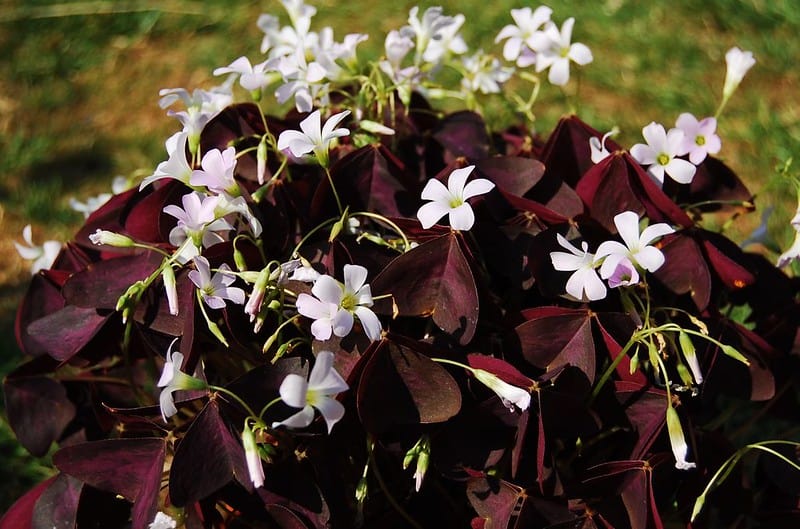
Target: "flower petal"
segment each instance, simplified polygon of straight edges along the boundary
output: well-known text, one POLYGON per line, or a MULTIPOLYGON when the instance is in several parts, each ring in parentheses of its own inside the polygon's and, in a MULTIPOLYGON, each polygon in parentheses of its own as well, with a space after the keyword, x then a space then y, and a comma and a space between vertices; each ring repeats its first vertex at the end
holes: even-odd
POLYGON ((691 162, 678 158, 674 158, 664 167, 664 171, 674 180, 685 185, 691 183, 696 171, 696 167, 691 162))
POLYGON ((306 406, 306 396, 308 389, 308 383, 304 377, 296 374, 291 373, 286 376, 281 384, 279 391, 280 396, 284 403, 292 407, 299 408, 306 406))
POLYGON ((328 433, 330 433, 334 425, 344 416, 345 410, 344 406, 341 403, 334 399, 329 397, 323 397, 317 402, 315 406, 320 412, 327 424, 328 433))
POLYGON ((440 181, 432 177, 426 184, 421 194, 421 198, 424 200, 429 200, 446 203, 449 203, 453 197, 447 187, 440 181))
POLYGON ((615 215, 614 220, 615 227, 617 227, 618 233, 625 243, 629 250, 634 251, 639 248, 639 218, 638 214, 632 211, 626 211, 615 215))
POLYGON ((450 225, 454 230, 465 231, 470 230, 474 223, 475 219, 472 208, 468 203, 464 203, 459 206, 449 211, 449 219, 450 225))
POLYGON ((642 267, 650 272, 654 272, 663 265, 665 258, 662 252, 658 249, 652 246, 648 246, 643 248, 633 256, 636 262, 642 267))
POLYGON ((674 233, 675 231, 672 227, 665 223, 657 223, 647 227, 643 230, 639 239, 640 246, 643 247, 648 245, 656 239, 663 236, 674 233))
POLYGON ((312 293, 319 299, 324 302, 338 305, 342 302, 343 294, 342 287, 340 283, 330 276, 326 275, 322 275, 317 280, 312 288, 312 293))
POLYGON ((495 187, 495 184, 487 179, 479 178, 468 182, 464 188, 462 196, 463 200, 466 200, 475 196, 487 193, 495 187))
POLYGON ((275 428, 282 425, 291 428, 304 428, 311 424, 314 418, 314 411, 312 407, 307 405, 301 410, 283 421, 273 423, 272 427, 275 428))
POLYGON ((360 321, 365 333, 370 340, 375 341, 380 339, 382 331, 382 326, 378 318, 372 310, 364 306, 360 306, 355 308, 354 312, 360 321))
POLYGON ((424 229, 428 229, 437 224, 440 219, 449 213, 450 209, 448 206, 438 201, 433 201, 421 206, 417 213, 417 217, 424 229))
POLYGON ((474 169, 474 165, 469 166, 452 171, 448 179, 448 184, 447 186, 450 193, 454 197, 459 197, 463 199, 463 195, 466 182, 469 175, 474 169))
POLYGON ((365 267, 358 265, 351 265, 348 264, 344 265, 343 272, 345 284, 345 291, 352 293, 356 293, 365 284, 368 273, 367 269, 365 267))
POLYGON ((339 337, 343 337, 349 334, 352 329, 354 321, 353 314, 344 309, 340 309, 331 320, 331 324, 335 335, 339 337))

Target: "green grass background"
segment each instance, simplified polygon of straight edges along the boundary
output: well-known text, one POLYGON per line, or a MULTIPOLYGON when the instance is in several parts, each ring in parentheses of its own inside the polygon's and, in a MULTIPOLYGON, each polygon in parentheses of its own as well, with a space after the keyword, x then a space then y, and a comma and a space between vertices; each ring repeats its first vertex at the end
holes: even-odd
MULTIPOLYGON (((13 338, 13 315, 29 276, 26 262, 19 259, 13 246, 25 224, 34 224, 34 240, 69 239, 83 219, 69 208, 69 197, 83 198, 109 190, 114 175, 148 174, 165 157, 163 141, 180 126, 157 106, 159 88, 208 88, 219 82, 210 72, 244 54, 257 63, 262 35, 255 22, 262 11, 285 16, 278 2, 212 1, 98 1, 68 2, 5 0, 0 6, 0 253, 0 376, 10 371, 21 360, 13 338)), ((654 119, 670 127, 680 112, 689 111, 700 117, 713 114, 718 103, 725 74, 724 52, 734 45, 753 51, 758 61, 722 115, 718 131, 723 141, 721 156, 757 193, 757 206, 775 205, 769 225, 773 236, 785 249, 792 241, 788 224, 796 205, 793 185, 775 171, 794 156, 800 164, 800 114, 797 61, 800 57, 800 13, 796 0, 778 1, 761 0, 577 1, 548 2, 558 23, 573 15, 577 19, 572 39, 589 45, 595 62, 580 70, 578 115, 601 131, 619 125, 623 146, 639 142, 642 127, 654 119)), ((359 47, 360 55, 376 57, 381 52, 385 33, 404 24, 413 1, 394 1, 367 8, 364 3, 326 0, 312 3, 319 9, 311 28, 333 27, 339 40, 348 32, 369 32, 370 40, 359 47)), ((447 14, 464 13, 467 20, 462 32, 471 49, 501 50, 493 41, 499 29, 510 22, 509 9, 522 7, 522 2, 473 0, 421 2, 419 6, 443 5, 447 14)), ((47 474, 47 463, 31 459, 18 447, 4 419, 0 421, 0 513, 31 485, 47 474)), ((537 129, 546 134, 567 109, 562 92, 544 86, 537 109, 537 129)), ((758 223, 758 214, 743 222, 739 236, 758 223)), ((579 84, 572 80, 566 91, 573 96, 579 84)), ((788 172, 799 174, 796 163, 788 172)))

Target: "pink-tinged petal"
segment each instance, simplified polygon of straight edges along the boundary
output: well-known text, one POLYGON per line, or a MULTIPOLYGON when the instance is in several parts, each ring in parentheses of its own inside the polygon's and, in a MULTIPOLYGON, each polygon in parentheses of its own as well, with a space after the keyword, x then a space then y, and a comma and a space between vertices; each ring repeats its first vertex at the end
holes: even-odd
POLYGON ((354 293, 358 291, 365 284, 368 273, 367 269, 362 266, 356 265, 348 265, 344 265, 343 272, 344 278, 345 290, 354 293))
POLYGON ((218 296, 229 300, 234 303, 239 305, 244 304, 246 296, 244 290, 238 287, 229 287, 220 290, 216 292, 218 296))
POLYGON ((331 336, 333 331, 332 324, 330 318, 326 318, 318 319, 313 322, 311 326, 311 331, 314 338, 320 341, 324 341, 328 340, 331 336))
POLYGON ((664 171, 674 180, 685 185, 691 183, 696 171, 696 166, 690 162, 679 158, 674 158, 668 165, 664 167, 664 171))
POLYGON ((467 183, 464 188, 462 196, 463 200, 466 200, 473 197, 487 193, 492 190, 496 185, 487 179, 479 178, 467 183))
POLYGON ((650 272, 654 272, 663 265, 665 258, 662 252, 658 249, 652 246, 648 246, 643 248, 633 256, 638 264, 650 272))
POLYGON ((220 297, 213 295, 209 295, 205 293, 200 293, 204 301, 210 308, 215 309, 222 309, 226 306, 224 300, 220 297))
MULTIPOLYGON (((323 302, 310 295, 305 293, 300 293, 296 301, 296 308, 300 314, 306 317, 317 320, 330 317, 330 306, 331 304, 323 302)), ((334 307, 339 306, 334 304, 334 307)))
POLYGON ((593 60, 593 56, 590 49, 585 44, 579 43, 575 43, 571 45, 570 50, 568 57, 577 64, 582 66, 591 63, 593 60))
POLYGON ((421 194, 421 198, 424 200, 429 200, 448 204, 453 197, 447 187, 440 181, 432 177, 426 184, 421 194))
POLYGON ((301 410, 283 421, 279 422, 273 423, 273 428, 283 425, 290 428, 304 428, 310 425, 314 418, 314 409, 310 406, 306 406, 301 410))
POLYGON ((554 61, 550 68, 548 75, 548 79, 550 83, 556 86, 563 86, 567 84, 569 80, 569 60, 566 58, 559 58, 554 61))
POLYGON ((606 241, 600 244, 600 245, 595 253, 595 261, 607 256, 617 254, 622 255, 626 255, 629 253, 629 249, 621 243, 617 241, 606 241))
POLYGON ((343 309, 339 309, 331 320, 332 329, 334 334, 339 337, 343 337, 348 335, 352 329, 354 321, 353 315, 348 311, 343 309))
POLYGON ((323 397, 314 405, 320 412, 327 424, 328 433, 330 433, 333 427, 345 414, 345 409, 343 405, 335 399, 328 397, 323 397))
POLYGON ((448 206, 439 201, 433 201, 421 206, 417 213, 417 217, 424 229, 428 229, 439 222, 440 219, 449 213, 450 209, 448 206))
POLYGON ((631 251, 635 251, 639 246, 639 218, 638 214, 632 211, 626 211, 616 215, 614 218, 614 223, 620 236, 631 251))
POLYGON ((192 270, 188 272, 188 277, 198 289, 202 289, 204 286, 203 279, 200 273, 196 270, 192 270))
POLYGON ((468 203, 465 203, 449 211, 449 221, 452 229, 460 231, 469 231, 473 225, 475 220, 474 213, 471 207, 468 203))
POLYGON ((326 275, 321 275, 312 288, 312 293, 320 300, 324 302, 334 304, 338 306, 341 302, 343 297, 342 285, 336 280, 330 276, 326 275))
POLYGON ((676 232, 672 227, 665 223, 658 223, 649 226, 644 229, 639 239, 639 243, 641 247, 645 247, 658 238, 676 232))
POLYGON ((464 190, 467 178, 474 169, 474 165, 469 166, 452 171, 448 179, 448 183, 447 187, 450 194, 454 197, 460 197, 463 199, 464 190))
POLYGON ((696 131, 698 128, 698 122, 694 115, 690 113, 683 113, 679 115, 676 121, 676 127, 688 133, 691 131, 696 131))
POLYGON ((289 406, 297 408, 302 408, 306 406, 306 396, 308 388, 308 384, 305 378, 296 374, 288 374, 284 379, 279 389, 279 393, 282 400, 289 406))
POLYGON ((573 271, 578 269, 583 265, 584 261, 583 256, 579 256, 564 252, 551 252, 550 255, 552 264, 555 270, 560 271, 573 271))
POLYGON ((600 267, 599 272, 600 278, 607 279, 612 276, 619 265, 624 260, 628 260, 627 253, 612 253, 606 257, 600 267))
POLYGON ((721 147, 721 139, 715 134, 712 133, 705 136, 706 142, 704 146, 705 150, 710 154, 716 154, 720 151, 721 147))
POLYGON ((648 145, 656 151, 666 151, 667 141, 667 134, 663 126, 655 122, 652 122, 643 128, 642 133, 648 145))
POLYGON ((365 333, 370 340, 375 341, 380 339, 382 332, 382 326, 378 318, 373 311, 366 307, 360 306, 353 309, 360 322, 365 333))
POLYGON ((187 216, 185 211, 179 206, 172 204, 164 207, 163 212, 169 215, 174 217, 180 221, 187 222, 187 216))
POLYGON ((640 165, 647 165, 654 164, 656 160, 656 151, 648 145, 644 144, 635 144, 630 150, 631 155, 640 165))
POLYGON ((704 136, 714 135, 716 131, 717 125, 717 120, 713 117, 706 117, 699 122, 697 126, 698 133, 704 136))
POLYGON ((696 166, 703 162, 707 156, 707 151, 704 147, 697 146, 693 146, 689 151, 689 160, 692 164, 696 166))

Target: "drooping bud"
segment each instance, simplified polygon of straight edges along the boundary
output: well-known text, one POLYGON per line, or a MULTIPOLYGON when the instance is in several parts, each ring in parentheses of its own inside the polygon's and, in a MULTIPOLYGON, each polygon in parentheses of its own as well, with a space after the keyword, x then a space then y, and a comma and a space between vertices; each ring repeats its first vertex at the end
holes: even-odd
POLYGON ((242 434, 242 439, 249 475, 251 480, 256 488, 262 487, 264 483, 265 477, 264 471, 261 459, 259 455, 254 433, 246 421, 242 434))
POLYGON ((703 382, 703 377, 697 357, 695 347, 688 333, 681 331, 679 334, 679 342, 681 350, 696 383, 699 384, 703 382))
POLYGON ((89 235, 89 238, 92 243, 96 245, 105 245, 123 248, 134 247, 135 243, 132 239, 124 235, 109 231, 98 229, 94 233, 89 235))
POLYGON ((696 467, 695 463, 687 461, 688 448, 677 411, 670 405, 667 405, 666 420, 670 442, 675 460, 675 468, 682 470, 687 470, 696 467))
POLYGON ((177 291, 175 274, 171 264, 167 262, 162 269, 162 278, 168 302, 170 315, 177 316, 179 313, 178 295, 177 291))

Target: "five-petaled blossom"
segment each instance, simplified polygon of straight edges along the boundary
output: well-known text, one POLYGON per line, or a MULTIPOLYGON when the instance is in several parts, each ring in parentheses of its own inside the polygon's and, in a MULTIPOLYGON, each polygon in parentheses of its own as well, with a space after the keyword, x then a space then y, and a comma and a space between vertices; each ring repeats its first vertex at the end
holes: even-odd
POLYGON ((681 150, 688 152, 690 163, 698 165, 705 159, 708 154, 717 154, 721 148, 721 141, 719 137, 716 133, 717 121, 714 117, 707 117, 699 121, 690 113, 682 113, 678 118, 676 122, 676 127, 684 132, 684 141, 681 150))
POLYGON ((321 166, 328 167, 328 153, 332 143, 337 138, 349 135, 350 131, 346 128, 336 128, 341 121, 350 114, 349 110, 333 115, 325 122, 324 126, 321 125, 320 110, 315 110, 300 123, 301 131, 289 130, 282 132, 279 137, 277 147, 282 151, 288 148, 292 155, 299 158, 309 153, 313 152, 321 166))
POLYGON ((490 192, 495 186, 491 181, 481 178, 475 179, 468 183, 465 182, 474 168, 474 164, 454 171, 450 174, 447 187, 440 181, 434 178, 429 180, 421 194, 421 199, 432 201, 420 207, 416 214, 423 228, 428 229, 438 222, 443 216, 447 215, 451 228, 461 231, 469 231, 475 222, 474 213, 467 199, 490 192))
POLYGON ((177 337, 170 345, 167 352, 162 374, 156 386, 163 388, 161 392, 159 400, 162 417, 166 423, 168 418, 176 414, 177 410, 174 401, 173 392, 179 390, 200 390, 208 388, 207 382, 184 373, 181 369, 184 358, 183 354, 179 352, 172 352, 172 348, 177 340, 177 337))
POLYGON ((230 267, 224 263, 219 267, 219 271, 212 276, 209 263, 205 257, 199 255, 194 257, 194 262, 196 269, 189 272, 188 277, 197 287, 205 303, 210 307, 216 309, 220 309, 225 307, 225 298, 237 304, 243 304, 245 301, 245 292, 241 288, 229 286, 235 281, 235 276, 230 273, 230 267))
POLYGON ((569 65, 570 61, 582 66, 590 63, 594 60, 591 51, 584 43, 571 43, 572 31, 575 19, 570 17, 563 24, 560 31, 553 22, 546 25, 544 30, 533 37, 533 49, 536 53, 536 71, 540 72, 549 68, 548 77, 549 82, 557 86, 565 86, 569 80, 569 65))
MULTIPOLYGON (((527 47, 528 50, 532 50, 535 44, 533 38, 550 19, 553 10, 546 6, 540 6, 533 12, 529 6, 519 9, 511 9, 510 13, 516 24, 505 25, 495 39, 495 43, 506 39, 503 49, 503 56, 508 61, 518 61, 527 47)), ((532 63, 522 61, 516 64, 520 67, 527 67, 532 63)))
POLYGON ((560 271, 574 271, 566 283, 566 292, 575 299, 586 301, 591 301, 605 298, 607 291, 606 287, 595 270, 595 256, 588 251, 588 243, 582 241, 582 249, 577 248, 560 234, 557 234, 557 240, 560 246, 564 248, 569 252, 551 252, 550 256, 554 269, 560 271))
MULTIPOLYGON (((620 267, 631 270, 631 264, 636 265, 650 272, 654 272, 661 267, 665 259, 663 253, 658 248, 649 245, 660 237, 673 233, 675 229, 664 223, 659 223, 648 226, 639 234, 639 217, 634 211, 626 211, 614 216, 614 222, 620 236, 625 244, 615 241, 604 241, 598 248, 594 258, 598 262, 603 259, 599 274, 606 280, 620 274, 620 267)), ((632 284, 638 280, 638 273, 634 279, 629 275, 626 281, 617 281, 613 286, 632 284)))
POLYGON ((331 397, 350 388, 333 366, 334 353, 327 351, 321 351, 317 356, 308 380, 298 374, 288 374, 283 381, 279 389, 280 398, 289 406, 303 409, 284 420, 272 424, 273 428, 283 425, 292 428, 304 428, 311 424, 314 417, 314 408, 318 409, 326 423, 329 434, 335 424, 344 416, 345 410, 343 405, 331 397))
POLYGON ((478 380, 498 395, 503 403, 509 410, 513 411, 515 406, 524 412, 530 406, 531 394, 529 390, 507 383, 491 372, 477 368, 472 368, 471 372, 478 380))
POLYGON ((222 151, 216 149, 212 149, 205 153, 201 162, 201 169, 194 170, 191 174, 189 183, 194 186, 205 186, 210 191, 215 194, 220 194, 225 193, 233 197, 238 196, 240 192, 238 184, 234 178, 234 172, 236 165, 236 151, 234 147, 230 147, 222 151))
POLYGON ((373 304, 370 286, 366 283, 367 269, 358 265, 345 265, 343 270, 345 281, 343 285, 329 275, 322 275, 316 280, 312 289, 313 296, 303 293, 298 296, 296 306, 300 314, 314 320, 311 327, 311 332, 317 340, 326 341, 333 334, 339 337, 344 337, 351 331, 354 321, 354 314, 359 320, 369 340, 377 340, 381 337, 382 327, 378 318, 370 308, 373 304))
POLYGON ((652 122, 641 131, 648 144, 636 144, 631 148, 630 153, 638 163, 649 166, 646 172, 661 185, 663 185, 665 173, 678 183, 687 184, 693 180, 696 170, 695 164, 677 157, 687 153, 683 148, 684 134, 680 129, 671 129, 668 133, 661 124, 652 122))

